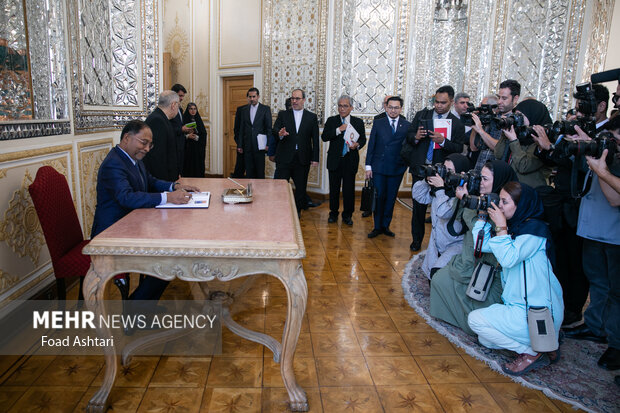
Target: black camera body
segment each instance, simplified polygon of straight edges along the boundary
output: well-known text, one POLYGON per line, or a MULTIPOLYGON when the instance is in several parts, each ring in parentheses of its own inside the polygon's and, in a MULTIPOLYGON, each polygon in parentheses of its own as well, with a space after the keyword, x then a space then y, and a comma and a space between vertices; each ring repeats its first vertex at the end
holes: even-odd
POLYGON ((467 172, 456 173, 448 172, 444 180, 444 186, 451 188, 455 188, 467 184, 467 191, 471 194, 479 194, 480 189, 481 177, 479 173, 474 170, 471 170, 467 172))
POLYGON ((551 136, 556 137, 562 134, 567 135, 574 135, 578 133, 575 129, 575 126, 579 126, 588 136, 593 137, 595 136, 596 128, 596 122, 593 117, 579 117, 573 120, 569 121, 556 121, 552 126, 551 133, 548 134, 551 136))
POLYGON ((597 110, 597 103, 596 98, 592 89, 592 85, 589 81, 576 86, 576 91, 573 96, 578 100, 577 105, 577 111, 581 113, 587 117, 589 117, 595 114, 597 110))
POLYGON ((483 195, 466 195, 462 198, 462 202, 465 208, 476 210, 486 210, 490 207, 491 203, 499 204, 499 196, 494 193, 491 193, 483 195))
POLYGON ((444 164, 438 163, 434 165, 421 165, 416 168, 416 175, 421 178, 425 178, 433 176, 438 175, 444 180, 448 172, 448 171, 444 164))
POLYGON ((494 109, 498 108, 496 104, 482 104, 478 107, 475 107, 473 104, 469 103, 468 104, 467 112, 461 115, 460 118, 461 122, 466 126, 473 126, 474 122, 473 123, 472 113, 476 113, 480 120, 482 125, 485 126, 490 124, 494 121, 495 115, 494 109))
POLYGON ((557 145, 556 150, 558 150, 561 157, 567 158, 573 155, 577 157, 580 156, 591 156, 595 158, 600 158, 604 149, 608 149, 608 154, 606 158, 606 162, 610 167, 615 160, 617 149, 617 145, 614 137, 610 131, 602 131, 592 140, 587 142, 581 141, 570 142, 563 140, 557 145))

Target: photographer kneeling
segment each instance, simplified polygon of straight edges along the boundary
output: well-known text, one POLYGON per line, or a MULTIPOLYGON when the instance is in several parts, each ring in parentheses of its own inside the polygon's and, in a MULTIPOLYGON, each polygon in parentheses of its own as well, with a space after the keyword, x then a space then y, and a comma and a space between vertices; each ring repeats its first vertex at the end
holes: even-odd
MULTIPOLYGON (((543 213, 543 206, 535 190, 528 186, 517 182, 510 182, 501 189, 499 206, 492 204, 488 211, 489 216, 496 226, 496 236, 491 237, 491 226, 484 217, 477 221, 473 232, 484 231, 482 251, 492 252, 502 267, 502 283, 504 287, 502 298, 503 304, 494 304, 486 308, 473 311, 469 314, 468 321, 470 327, 478 336, 479 342, 487 348, 512 350, 519 355, 516 359, 502 367, 504 372, 511 375, 521 375, 536 368, 545 366, 558 360, 558 334, 562 323, 564 310, 561 285, 552 271, 553 251, 551 234, 546 223, 542 221, 543 213), (545 351, 550 353, 537 352, 532 347, 542 351, 534 343, 539 329, 528 328, 528 319, 533 317, 531 310, 550 309, 552 320, 545 320, 545 336, 551 340, 545 351)), ((534 327, 540 326, 534 323, 534 327)))
MULTIPOLYGON (((463 235, 454 236, 449 233, 447 226, 455 207, 455 193, 454 188, 444 187, 445 183, 443 178, 438 173, 415 183, 412 188, 412 198, 421 204, 431 204, 432 229, 428 246, 422 268, 426 276, 430 279, 436 271, 445 266, 452 257, 461 252, 463 235)), ((445 171, 452 173, 466 172, 469 167, 469 160, 461 154, 450 154, 444 162, 445 171)), ((462 227, 459 223, 455 223, 455 231, 461 232, 462 227)))
MULTIPOLYGON (((467 316, 474 309, 487 307, 500 301, 502 289, 499 271, 495 271, 490 284, 486 286, 486 296, 480 301, 467 295, 468 287, 474 276, 475 270, 485 263, 490 269, 498 266, 493 254, 476 251, 476 244, 473 240, 473 228, 477 218, 477 208, 473 205, 473 209, 460 207, 459 212, 462 216, 462 222, 470 229, 463 239, 462 252, 454 256, 447 265, 436 272, 431 281, 430 302, 430 315, 459 327, 469 334, 474 334, 467 322, 467 316)), ((481 178, 479 191, 483 199, 489 194, 499 194, 500 189, 508 182, 518 180, 515 172, 504 161, 494 160, 486 163, 480 173, 481 178)), ((457 198, 462 199, 469 196, 468 189, 465 185, 456 189, 457 198)))

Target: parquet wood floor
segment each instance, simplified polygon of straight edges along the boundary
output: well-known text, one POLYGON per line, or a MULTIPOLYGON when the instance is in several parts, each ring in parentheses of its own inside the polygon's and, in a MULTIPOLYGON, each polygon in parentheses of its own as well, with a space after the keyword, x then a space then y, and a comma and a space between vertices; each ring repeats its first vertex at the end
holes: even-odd
MULTIPOLYGON (((382 235, 370 240, 366 235, 372 228, 372 218, 362 218, 359 210, 354 213, 352 228, 342 223, 328 224, 328 202, 303 213, 301 221, 307 253, 304 266, 309 289, 309 299, 295 360, 297 379, 307 392, 311 412, 513 412, 573 412, 570 406, 548 398, 541 392, 525 388, 496 373, 458 349, 428 326, 409 306, 404 299, 400 282, 403 271, 412 254, 409 250, 411 213, 397 202, 391 227, 396 234, 395 239, 382 235)), ((272 352, 224 331, 223 355, 211 357, 136 357, 128 367, 121 369, 110 397, 113 412, 287 412, 287 398, 277 364, 272 361, 272 352)), ((102 380, 103 357, 0 357, 0 412, 65 412, 82 411, 102 380)), ((284 325, 286 302, 284 290, 277 280, 259 276, 243 302, 235 306, 235 319, 253 329, 278 334, 284 325)), ((187 288, 175 281, 163 297, 168 299, 186 294, 187 288)), ((69 297, 76 299, 77 291, 72 290, 69 297)), ((117 290, 110 289, 111 298, 117 290)))

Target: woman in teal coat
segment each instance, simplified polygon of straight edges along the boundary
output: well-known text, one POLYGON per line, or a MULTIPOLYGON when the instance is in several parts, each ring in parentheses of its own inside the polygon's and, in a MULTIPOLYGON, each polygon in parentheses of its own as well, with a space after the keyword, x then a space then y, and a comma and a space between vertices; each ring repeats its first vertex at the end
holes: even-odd
POLYGON ((484 219, 479 219, 474 228, 474 233, 484 229, 484 239, 481 251, 492 252, 502 267, 501 278, 503 287, 502 300, 503 304, 494 304, 486 308, 473 311, 469 314, 468 321, 470 327, 476 333, 481 344, 489 348, 512 350, 519 355, 514 361, 503 366, 504 373, 515 375, 521 375, 533 369, 544 366, 557 359, 557 353, 537 353, 531 348, 527 320, 524 276, 527 277, 527 302, 530 307, 540 306, 550 308, 557 337, 562 323, 564 311, 561 286, 553 272, 551 263, 554 257, 550 231, 542 220, 543 206, 535 190, 528 186, 517 182, 509 182, 500 192, 500 206, 493 204, 488 210, 488 215, 495 224, 496 235, 491 238, 491 225, 484 219))

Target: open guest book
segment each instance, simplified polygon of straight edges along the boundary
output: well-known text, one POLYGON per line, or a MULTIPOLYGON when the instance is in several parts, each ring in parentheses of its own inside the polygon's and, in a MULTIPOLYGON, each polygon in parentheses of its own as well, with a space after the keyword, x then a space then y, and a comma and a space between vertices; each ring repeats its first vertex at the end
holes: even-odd
POLYGON ((168 203, 161 205, 156 206, 156 208, 208 208, 210 201, 210 192, 191 192, 192 198, 187 204, 178 204, 168 203))

